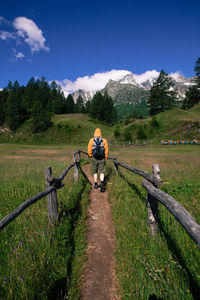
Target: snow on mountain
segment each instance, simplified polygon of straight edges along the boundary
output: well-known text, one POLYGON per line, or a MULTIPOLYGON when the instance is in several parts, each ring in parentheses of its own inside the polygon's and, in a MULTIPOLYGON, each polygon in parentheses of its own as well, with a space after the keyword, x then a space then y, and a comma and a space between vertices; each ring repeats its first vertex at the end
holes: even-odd
MULTIPOLYGON (((72 91, 75 91, 73 92, 75 103, 80 94, 85 102, 90 101, 97 90, 98 91, 105 90, 107 85, 108 88, 109 86, 109 90, 112 90, 112 84, 115 91, 118 86, 121 91, 123 90, 122 86, 128 85, 131 90, 131 86, 141 88, 147 91, 150 90, 154 83, 157 79, 160 73, 155 70, 149 70, 141 74, 135 74, 129 71, 125 70, 116 70, 112 70, 107 72, 97 73, 91 76, 86 76, 78 78, 73 82, 68 80, 63 81, 61 84, 65 94, 67 94, 72 91)), ((176 72, 169 75, 174 81, 174 89, 179 94, 180 100, 184 98, 186 90, 188 89, 188 87, 194 84, 193 78, 185 78, 180 72, 176 72)), ((128 86, 126 86, 126 91, 128 90, 128 86)))

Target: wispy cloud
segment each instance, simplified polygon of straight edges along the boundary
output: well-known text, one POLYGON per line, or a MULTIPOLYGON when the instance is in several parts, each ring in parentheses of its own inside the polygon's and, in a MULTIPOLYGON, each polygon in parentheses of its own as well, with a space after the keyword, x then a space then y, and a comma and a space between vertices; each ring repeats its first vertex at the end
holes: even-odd
POLYGON ((21 45, 23 41, 24 42, 29 45, 32 54, 33 54, 42 50, 49 51, 49 47, 45 45, 46 41, 46 40, 41 29, 38 27, 34 21, 25 17, 19 17, 15 18, 13 22, 11 22, 7 21, 4 17, 0 16, 0 25, 2 25, 2 23, 6 23, 13 28, 14 28, 15 31, 9 31, 1 30, 0 33, 0 39, 3 40, 16 39, 17 45, 21 45))
POLYGON ((24 58, 24 54, 20 52, 19 52, 14 56, 19 59, 20 59, 24 58))
POLYGON ((16 39, 16 34, 12 32, 2 31, 0 31, 0 39, 5 40, 12 39, 16 39))
POLYGON ((133 74, 133 76, 135 80, 138 84, 142 84, 141 83, 146 81, 148 80, 152 81, 150 80, 157 78, 159 75, 161 73, 155 70, 150 70, 148 71, 147 71, 139 75, 140 74, 133 74))
POLYGON ((177 81, 181 80, 181 78, 183 75, 184 74, 180 71, 176 71, 175 73, 170 73, 169 75, 177 81))
POLYGON ((24 40, 29 46, 31 50, 32 53, 37 52, 41 50, 49 51, 50 50, 48 46, 45 46, 46 39, 44 38, 43 33, 38 27, 33 20, 29 19, 25 17, 19 17, 15 19, 13 23, 14 26, 17 31, 18 36, 24 40))

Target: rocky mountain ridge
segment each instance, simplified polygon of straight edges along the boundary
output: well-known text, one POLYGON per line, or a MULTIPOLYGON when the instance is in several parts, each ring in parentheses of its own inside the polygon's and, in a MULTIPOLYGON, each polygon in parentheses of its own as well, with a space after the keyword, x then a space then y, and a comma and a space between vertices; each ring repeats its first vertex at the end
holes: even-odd
MULTIPOLYGON (((111 96, 115 104, 128 103, 133 103, 137 105, 143 100, 147 101, 148 96, 150 90, 154 83, 157 79, 160 73, 154 70, 155 71, 149 71, 145 73, 149 72, 148 76, 143 77, 139 75, 134 74, 130 72, 118 80, 114 80, 110 79, 103 89, 99 90, 103 95, 106 91, 110 97, 111 96)), ((178 96, 178 100, 182 101, 189 86, 194 85, 195 83, 194 77, 188 78, 183 76, 178 73, 169 75, 173 81, 174 85, 173 90, 177 92, 178 96)), ((73 95, 75 103, 79 95, 81 95, 85 103, 92 100, 92 98, 97 91, 76 90, 73 95)))

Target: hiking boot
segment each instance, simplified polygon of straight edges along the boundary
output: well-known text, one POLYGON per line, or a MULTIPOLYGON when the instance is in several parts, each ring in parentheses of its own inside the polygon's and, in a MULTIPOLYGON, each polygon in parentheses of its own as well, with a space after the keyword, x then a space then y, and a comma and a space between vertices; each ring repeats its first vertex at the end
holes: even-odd
POLYGON ((100 188, 100 192, 105 192, 105 186, 103 181, 101 181, 100 188))
POLYGON ((98 182, 95 182, 94 187, 94 189, 98 189, 99 187, 97 183, 98 182))

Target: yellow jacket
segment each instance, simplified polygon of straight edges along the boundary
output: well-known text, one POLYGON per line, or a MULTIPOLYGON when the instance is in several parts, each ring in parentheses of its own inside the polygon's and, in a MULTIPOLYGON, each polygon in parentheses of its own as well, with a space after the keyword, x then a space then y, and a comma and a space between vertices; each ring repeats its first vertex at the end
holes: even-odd
MULTIPOLYGON (((92 151, 94 140, 94 138, 91 138, 88 145, 88 155, 91 159, 93 156, 92 151)), ((103 144, 105 151, 105 158, 107 161, 108 155, 108 143, 106 139, 104 137, 103 140, 103 144)), ((100 128, 97 128, 94 133, 94 137, 102 137, 102 134, 100 128)))

